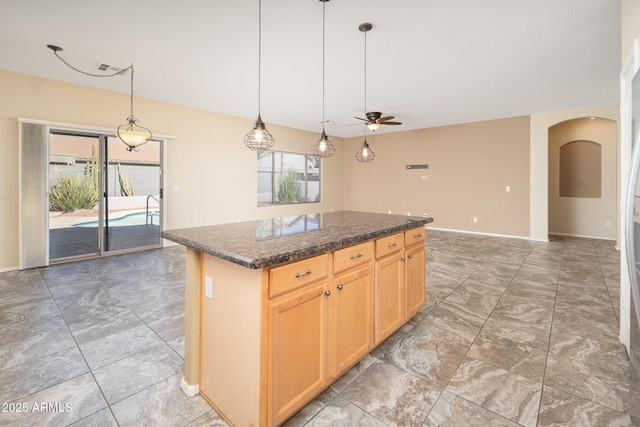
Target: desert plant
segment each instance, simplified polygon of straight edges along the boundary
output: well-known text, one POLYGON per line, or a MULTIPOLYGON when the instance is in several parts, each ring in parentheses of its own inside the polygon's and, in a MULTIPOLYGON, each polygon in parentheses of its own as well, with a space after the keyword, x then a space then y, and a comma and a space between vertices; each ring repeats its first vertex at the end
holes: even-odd
POLYGON ((292 170, 288 170, 280 176, 279 183, 279 188, 278 195, 280 203, 291 203, 297 201, 297 195, 300 182, 299 179, 298 174, 292 170))
POLYGON ((122 196, 134 196, 134 192, 133 179, 130 175, 125 174, 121 172, 121 166, 118 162, 117 167, 118 178, 120 185, 120 191, 122 196))
POLYGON ((91 160, 85 164, 84 170, 85 178, 90 181, 96 190, 96 194, 98 192, 99 184, 99 177, 98 156, 95 149, 95 146, 92 146, 91 149, 92 150, 91 155, 91 160))
POLYGON ((55 211, 70 212, 81 209, 92 209, 98 202, 98 193, 90 174, 64 174, 58 173, 54 185, 50 188, 49 197, 50 209, 55 211))

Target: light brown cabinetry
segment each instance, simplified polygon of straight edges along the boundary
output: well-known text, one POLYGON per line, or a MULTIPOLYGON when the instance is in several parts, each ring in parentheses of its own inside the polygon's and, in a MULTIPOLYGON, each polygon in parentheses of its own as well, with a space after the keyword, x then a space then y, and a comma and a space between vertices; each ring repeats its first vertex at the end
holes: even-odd
POLYGON ((405 310, 407 320, 414 316, 425 304, 425 253, 424 244, 416 245, 405 250, 405 278, 406 286, 405 290, 406 302, 405 310))
POLYGON ((231 425, 275 426, 283 423, 374 348, 381 341, 396 330, 407 320, 407 316, 420 308, 419 294, 424 298, 424 251, 419 239, 412 243, 409 234, 398 233, 269 269, 250 270, 207 255, 203 255, 202 270, 200 369, 200 392, 231 425), (212 282, 212 291, 207 297, 204 283, 207 279, 212 282), (411 256, 410 262, 406 262, 406 256, 411 256))
POLYGON ((323 389, 327 379, 327 307, 328 299, 325 294, 327 286, 326 282, 318 282, 288 293, 272 300, 269 304, 268 379, 269 389, 268 397, 269 417, 274 425, 288 418, 323 389))
POLYGON ((425 274, 424 228, 417 228, 376 240, 375 286, 375 345, 379 344, 418 312, 425 302, 425 274))
POLYGON ((379 344, 396 330, 404 323, 405 317, 404 282, 404 267, 402 250, 402 246, 399 246, 399 250, 376 261, 375 268, 375 345, 379 344))
POLYGON ((373 284, 371 260, 370 255, 367 262, 349 270, 340 273, 334 277, 332 294, 333 314, 333 329, 332 338, 334 350, 333 377, 337 377, 368 353, 373 347, 373 284))

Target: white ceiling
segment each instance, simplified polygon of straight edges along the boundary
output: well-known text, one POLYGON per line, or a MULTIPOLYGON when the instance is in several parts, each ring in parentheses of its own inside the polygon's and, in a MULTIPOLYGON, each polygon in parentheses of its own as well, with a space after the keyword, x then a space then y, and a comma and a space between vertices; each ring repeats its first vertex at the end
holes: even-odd
MULTIPOLYGON (((620 1, 607 0, 333 0, 326 3, 326 104, 327 134, 345 137, 363 135, 363 128, 353 116, 364 116, 364 35, 357 27, 367 21, 374 27, 367 35, 367 110, 395 116, 404 125, 380 127, 380 133, 531 114, 539 112, 617 103, 619 99, 620 45, 620 1)), ((64 47, 63 57, 76 66, 92 72, 99 61, 125 66, 135 62, 135 95, 253 119, 258 111, 258 0, 113 0, 105 1, 69 0, 3 1, 0 10, 0 69, 129 93, 129 77, 93 78, 72 71, 56 58, 46 44, 64 47)), ((322 2, 315 0, 262 0, 262 87, 261 110, 264 122, 320 132, 322 113, 322 2)), ((123 120, 128 114, 128 105, 123 106, 123 120)), ((135 114, 144 123, 142 111, 135 114)))

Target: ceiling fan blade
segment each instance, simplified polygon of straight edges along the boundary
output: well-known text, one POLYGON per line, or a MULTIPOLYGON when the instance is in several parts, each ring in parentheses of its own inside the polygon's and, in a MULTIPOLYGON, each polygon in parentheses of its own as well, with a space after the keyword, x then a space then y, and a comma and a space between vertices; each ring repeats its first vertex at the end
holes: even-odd
POLYGON ((380 124, 385 125, 400 125, 403 123, 399 122, 389 121, 383 121, 385 122, 381 122, 380 124))
POLYGON ((377 120, 380 122, 387 121, 392 119, 395 117, 393 116, 384 116, 386 117, 382 117, 377 120))
POLYGON ((368 121, 370 120, 358 117, 353 117, 356 119, 364 121, 368 121))

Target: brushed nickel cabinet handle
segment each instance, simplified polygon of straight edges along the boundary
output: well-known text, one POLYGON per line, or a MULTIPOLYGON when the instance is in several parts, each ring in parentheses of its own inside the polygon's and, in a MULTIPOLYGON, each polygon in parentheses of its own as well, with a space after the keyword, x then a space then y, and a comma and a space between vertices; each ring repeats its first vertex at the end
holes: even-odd
POLYGON ((360 258, 364 255, 360 254, 362 253, 358 253, 358 254, 354 256, 353 254, 350 258, 352 260, 354 260, 360 258))
POLYGON ((327 296, 330 296, 331 295, 331 291, 330 290, 327 290, 323 293, 327 296))
POLYGON ((305 274, 296 273, 295 276, 297 278, 301 278, 312 274, 312 271, 308 269, 307 269, 305 274))
POLYGON ((408 258, 411 260, 413 257, 413 255, 409 255, 408 258))
POLYGON ((340 283, 337 287, 338 290, 342 290, 343 289, 343 285, 341 284, 340 283))
POLYGON ((417 239, 418 238, 422 237, 422 236, 421 232, 420 234, 415 234, 413 237, 417 239))
POLYGON ((398 243, 397 242, 393 242, 393 243, 388 244, 388 248, 390 248, 398 245, 398 243))
POLYGON ((406 260, 405 257, 402 257, 401 260, 402 261, 404 262, 406 260))

